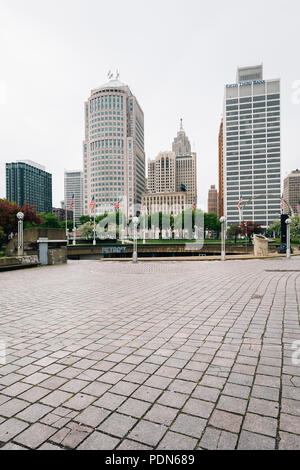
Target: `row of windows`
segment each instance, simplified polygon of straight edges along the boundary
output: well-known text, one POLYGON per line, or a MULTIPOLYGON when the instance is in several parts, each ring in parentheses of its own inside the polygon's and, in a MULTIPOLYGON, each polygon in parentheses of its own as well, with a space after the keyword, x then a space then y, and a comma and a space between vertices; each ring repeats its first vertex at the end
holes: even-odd
POLYGON ((93 113, 93 112, 105 109, 123 109, 123 96, 109 95, 102 95, 101 97, 95 98, 90 100, 90 112, 93 113))
MULTIPOLYGON (((251 112, 252 109, 266 107, 266 102, 264 101, 260 102, 257 102, 245 104, 235 105, 226 106, 226 111, 242 110, 247 109, 251 112)), ((267 103, 267 107, 269 108, 273 106, 280 106, 280 101, 278 100, 274 101, 271 101, 267 103)))
POLYGON ((247 97, 236 98, 232 99, 228 99, 226 100, 226 104, 235 104, 239 102, 241 103, 245 103, 253 101, 264 101, 266 98, 269 102, 269 100, 280 99, 280 94, 269 94, 267 95, 263 95, 247 97))
MULTIPOLYGON (((226 120, 229 121, 251 119, 253 118, 255 114, 251 113, 250 115, 248 110, 240 110, 240 112, 235 111, 231 111, 226 113, 226 120)), ((259 114, 265 114, 270 115, 271 112, 280 112, 280 107, 272 107, 274 108, 270 108, 253 111, 254 113, 258 113, 259 110, 259 114)), ((262 116, 257 116, 260 117, 262 116)))

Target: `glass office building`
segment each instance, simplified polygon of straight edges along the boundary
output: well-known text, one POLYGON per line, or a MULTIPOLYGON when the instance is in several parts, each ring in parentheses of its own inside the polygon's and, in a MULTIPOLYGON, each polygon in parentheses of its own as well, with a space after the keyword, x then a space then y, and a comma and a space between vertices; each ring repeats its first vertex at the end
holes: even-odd
POLYGON ((11 163, 6 163, 6 197, 9 201, 14 202, 21 206, 23 206, 25 202, 29 205, 34 205, 37 213, 45 212, 46 213, 52 213, 52 175, 45 171, 45 167, 29 160, 24 160, 11 163))
POLYGON ((280 79, 268 80, 263 80, 263 65, 252 67, 238 68, 236 83, 225 85, 225 91, 223 125, 223 159, 224 209, 228 225, 240 222, 240 214, 237 207, 239 200, 243 198, 243 220, 256 222, 266 229, 274 220, 280 218, 281 174, 280 94, 280 79))

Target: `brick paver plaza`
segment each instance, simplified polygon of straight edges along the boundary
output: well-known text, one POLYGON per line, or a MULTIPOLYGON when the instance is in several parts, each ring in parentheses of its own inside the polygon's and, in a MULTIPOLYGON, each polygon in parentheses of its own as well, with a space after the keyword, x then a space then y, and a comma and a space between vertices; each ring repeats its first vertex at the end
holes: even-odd
POLYGON ((215 262, 141 262, 136 265, 129 262, 72 261, 65 265, 0 273, 0 338, 6 345, 6 365, 0 366, 0 445, 2 449, 169 449, 300 449, 300 363, 294 341, 300 341, 299 315, 300 289, 300 256, 289 260, 281 259, 215 262))

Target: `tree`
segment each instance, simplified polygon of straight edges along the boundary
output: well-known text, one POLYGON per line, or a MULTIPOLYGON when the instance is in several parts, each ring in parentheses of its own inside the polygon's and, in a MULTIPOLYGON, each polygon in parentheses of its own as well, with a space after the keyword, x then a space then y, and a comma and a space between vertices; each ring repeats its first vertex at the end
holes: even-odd
POLYGON ((9 201, 5 199, 0 199, 0 226, 4 234, 1 238, 0 243, 6 243, 7 240, 10 233, 16 233, 18 228, 18 220, 16 216, 19 211, 24 212, 24 228, 27 228, 29 226, 38 226, 43 223, 43 219, 37 215, 34 206, 29 206, 28 204, 24 203, 23 207, 21 207, 17 204, 9 201))
POLYGON ((249 239, 249 241, 254 234, 258 234, 262 233, 262 227, 258 224, 252 221, 242 221, 240 227, 241 234, 249 239))
MULTIPOLYGON (((160 231, 169 229, 174 227, 174 218, 173 216, 168 214, 164 214, 161 212, 151 214, 151 215, 150 221, 148 218, 148 227, 150 222, 150 224, 151 229, 153 226, 156 230, 158 228, 160 231)), ((142 225, 139 226, 143 227, 142 225)))
MULTIPOLYGON (((69 231, 73 231, 73 228, 74 224, 73 220, 68 220, 67 223, 67 228, 69 231)), ((59 226, 60 228, 64 228, 65 230, 66 226, 66 222, 65 221, 61 221, 60 223, 59 221, 59 226)))
POLYGON ((81 216, 80 216, 79 220, 81 225, 85 224, 87 222, 91 221, 91 216, 87 215, 83 215, 81 216))
POLYGON ((84 223, 80 228, 81 233, 83 238, 89 239, 93 237, 93 232, 94 226, 92 222, 91 221, 87 221, 89 222, 84 223))
POLYGON ((278 238, 281 236, 281 221, 279 220, 274 220, 272 225, 270 225, 267 231, 268 235, 269 236, 273 237, 278 238))
POLYGON ((291 218, 292 222, 290 228, 291 239, 300 239, 300 215, 297 214, 292 217, 291 218))
POLYGON ((203 213, 202 211, 197 209, 193 211, 194 210, 189 209, 189 210, 184 211, 176 216, 174 221, 174 225, 176 229, 184 229, 186 225, 190 225, 190 218, 192 218, 191 226, 194 228, 197 217, 198 216, 203 213))
POLYGON ((39 215, 43 220, 43 222, 41 226, 47 228, 60 228, 60 225, 57 216, 56 216, 52 213, 40 213, 39 215))
POLYGON ((230 238, 234 238, 236 244, 237 241, 237 238, 240 233, 241 233, 240 226, 237 224, 232 224, 228 227, 228 231, 227 231, 229 239, 230 238))
POLYGON ((95 218, 96 224, 98 224, 100 222, 102 222, 100 221, 104 219, 109 215, 106 213, 101 215, 100 215, 95 218))
POLYGON ((215 231, 219 233, 221 229, 221 225, 220 221, 218 217, 215 213, 205 213, 204 216, 204 229, 207 230, 211 231, 215 231))

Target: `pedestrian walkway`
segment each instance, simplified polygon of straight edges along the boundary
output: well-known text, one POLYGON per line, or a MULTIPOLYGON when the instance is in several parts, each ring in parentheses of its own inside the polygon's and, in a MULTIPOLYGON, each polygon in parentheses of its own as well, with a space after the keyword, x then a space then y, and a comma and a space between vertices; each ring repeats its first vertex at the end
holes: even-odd
POLYGON ((0 449, 157 449, 178 450, 207 449, 300 449, 300 329, 299 325, 300 257, 286 259, 210 261, 195 262, 181 261, 125 263, 93 261, 71 261, 66 265, 0 273, 0 362, 5 347, 7 364, 0 366, 0 449))

